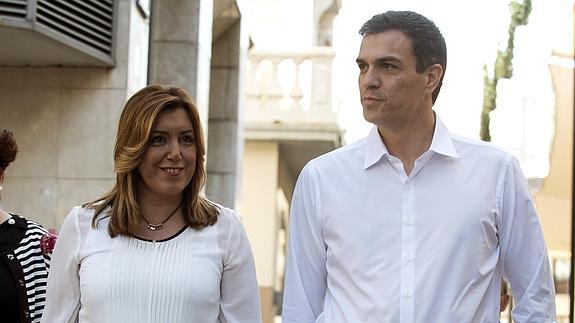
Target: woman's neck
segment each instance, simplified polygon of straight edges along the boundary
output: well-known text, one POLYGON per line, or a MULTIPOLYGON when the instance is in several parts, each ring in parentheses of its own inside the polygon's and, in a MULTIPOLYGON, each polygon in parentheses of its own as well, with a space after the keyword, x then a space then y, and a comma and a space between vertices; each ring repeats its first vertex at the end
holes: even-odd
POLYGON ((181 205, 181 197, 176 198, 154 199, 147 198, 143 198, 139 199, 140 211, 143 217, 147 220, 151 222, 158 222, 162 221, 177 208, 181 205))
POLYGON ((11 218, 11 215, 6 212, 5 211, 0 209, 0 224, 5 222, 6 221, 10 218, 11 218))

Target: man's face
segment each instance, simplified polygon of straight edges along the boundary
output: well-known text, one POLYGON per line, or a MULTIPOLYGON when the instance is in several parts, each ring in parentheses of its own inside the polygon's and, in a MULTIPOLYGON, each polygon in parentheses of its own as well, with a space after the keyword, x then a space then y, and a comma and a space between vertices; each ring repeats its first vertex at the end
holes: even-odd
POLYGON ((409 123, 426 109, 431 109, 431 93, 428 87, 429 80, 427 70, 420 74, 416 72, 416 57, 413 52, 411 39, 402 32, 397 30, 390 30, 381 33, 365 35, 362 41, 357 61, 360 72, 358 80, 364 117, 367 121, 381 127, 396 127, 409 123))

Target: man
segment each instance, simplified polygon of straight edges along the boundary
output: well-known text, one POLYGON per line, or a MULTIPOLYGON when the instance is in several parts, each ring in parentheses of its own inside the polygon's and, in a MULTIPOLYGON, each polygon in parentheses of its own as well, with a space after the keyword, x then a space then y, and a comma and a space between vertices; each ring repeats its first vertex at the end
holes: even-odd
POLYGON ((446 48, 444 39, 433 22, 415 12, 391 11, 373 17, 359 30, 363 38, 357 62, 359 69, 359 85, 364 118, 375 125, 367 138, 310 161, 301 173, 293 195, 288 260, 283 308, 283 323, 398 323, 459 323, 463 322, 484 323, 498 322, 500 282, 502 277, 511 284, 516 305, 513 316, 517 323, 541 323, 555 321, 554 288, 540 224, 525 180, 515 159, 507 153, 487 143, 451 135, 432 109, 441 85, 446 65, 446 48))

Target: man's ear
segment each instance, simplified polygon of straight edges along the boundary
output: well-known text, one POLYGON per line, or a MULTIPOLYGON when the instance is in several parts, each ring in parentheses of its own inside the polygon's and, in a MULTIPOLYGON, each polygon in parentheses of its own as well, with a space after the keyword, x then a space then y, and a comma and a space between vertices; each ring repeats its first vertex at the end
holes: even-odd
POLYGON ((0 170, 0 186, 2 186, 4 179, 4 170, 0 170))
POLYGON ((426 83, 426 90, 427 88, 431 94, 439 84, 444 72, 443 67, 439 64, 433 64, 426 69, 427 82, 426 83))

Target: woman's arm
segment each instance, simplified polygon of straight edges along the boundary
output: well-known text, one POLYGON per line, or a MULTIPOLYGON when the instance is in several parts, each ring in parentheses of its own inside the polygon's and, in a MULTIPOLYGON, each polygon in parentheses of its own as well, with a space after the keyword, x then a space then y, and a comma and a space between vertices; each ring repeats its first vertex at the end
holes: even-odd
POLYGON ((261 323, 261 313, 259 291, 255 268, 255 264, 251 248, 245 231, 238 216, 230 210, 224 210, 221 212, 231 212, 231 219, 227 236, 227 257, 225 258, 221 284, 221 293, 219 321, 223 323, 261 323))
POLYGON ((46 295, 46 303, 44 312, 41 323, 68 323, 77 322, 77 318, 80 305, 79 272, 79 261, 78 252, 81 241, 78 219, 78 214, 82 209, 76 206, 68 215, 63 224, 52 255, 51 264, 48 279, 46 295))

